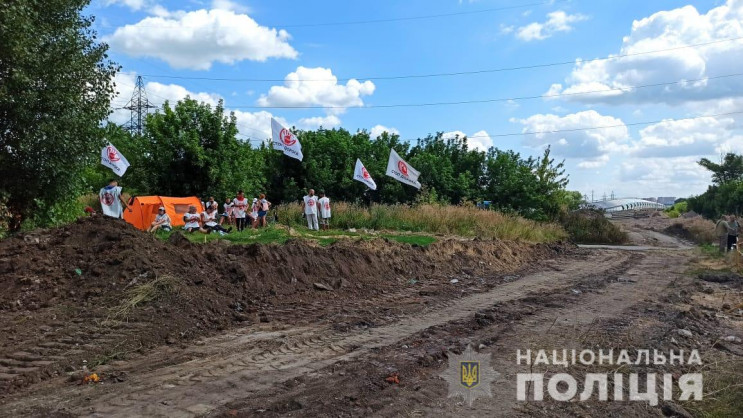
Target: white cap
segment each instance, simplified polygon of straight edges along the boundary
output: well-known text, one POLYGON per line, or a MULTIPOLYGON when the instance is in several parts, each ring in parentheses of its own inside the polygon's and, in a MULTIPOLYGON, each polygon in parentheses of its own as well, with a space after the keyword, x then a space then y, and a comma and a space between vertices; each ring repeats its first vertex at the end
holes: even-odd
POLYGON ((257 202, 259 200, 257 198, 253 198, 253 202, 257 202))
POLYGON ((166 209, 162 206, 158 208, 160 209, 158 210, 164 210, 166 209))

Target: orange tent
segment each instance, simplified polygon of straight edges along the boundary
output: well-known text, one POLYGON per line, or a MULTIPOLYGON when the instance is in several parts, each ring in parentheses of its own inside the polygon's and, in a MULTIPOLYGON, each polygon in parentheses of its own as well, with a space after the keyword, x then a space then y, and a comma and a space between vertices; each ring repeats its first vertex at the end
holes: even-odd
POLYGON ((159 207, 164 207, 166 212, 170 217, 172 227, 183 226, 183 215, 188 212, 188 208, 192 205, 197 208, 198 214, 204 210, 200 199, 196 197, 176 197, 154 196, 139 196, 131 198, 128 205, 131 210, 124 210, 124 220, 139 229, 144 230, 148 229, 156 217, 159 207))

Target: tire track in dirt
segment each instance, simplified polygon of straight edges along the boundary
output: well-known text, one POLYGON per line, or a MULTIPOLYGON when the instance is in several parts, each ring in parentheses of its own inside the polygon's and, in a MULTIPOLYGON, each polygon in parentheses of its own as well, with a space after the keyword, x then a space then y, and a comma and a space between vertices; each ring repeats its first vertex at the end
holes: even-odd
MULTIPOLYGON (((367 354, 372 350, 395 344, 425 329, 465 318, 496 303, 522 298, 530 294, 561 291, 584 278, 604 274, 615 274, 628 268, 633 256, 623 252, 595 252, 583 260, 546 262, 548 269, 496 287, 486 292, 473 294, 427 307, 421 313, 403 318, 395 323, 375 328, 356 327, 343 334, 330 327, 306 327, 275 331, 265 331, 252 327, 206 340, 188 349, 194 359, 131 376, 127 384, 108 387, 99 386, 73 390, 59 391, 47 400, 51 410, 62 408, 77 415, 106 416, 129 416, 140 415, 153 416, 186 417, 204 414, 232 400, 248 397, 294 377, 312 374, 318 370, 341 361, 347 361, 367 354), (94 399, 86 403, 85 397, 94 399)), ((7 410, 22 413, 22 403, 6 405, 7 410)))

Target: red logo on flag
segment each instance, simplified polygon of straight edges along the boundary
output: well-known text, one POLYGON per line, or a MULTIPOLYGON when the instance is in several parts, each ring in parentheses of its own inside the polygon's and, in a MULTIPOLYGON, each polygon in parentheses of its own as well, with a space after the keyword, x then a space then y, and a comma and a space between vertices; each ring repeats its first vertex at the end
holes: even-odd
POLYGON ((289 130, 285 128, 281 130, 279 135, 284 145, 288 146, 292 146, 297 142, 290 131, 289 130))
POLYGON ((108 159, 112 162, 116 162, 120 161, 120 158, 117 151, 116 150, 113 146, 107 146, 107 151, 108 159))
POLYGON ((362 169, 362 175, 364 179, 369 179, 370 177, 369 173, 368 172, 365 167, 362 166, 361 171, 362 169))
POLYGON ((406 164, 402 161, 399 161, 398 163, 398 167, 400 171, 404 176, 408 176, 408 168, 406 164))
POLYGON ((101 198, 101 203, 107 206, 112 206, 115 200, 113 194, 109 193, 110 192, 105 192, 101 198))

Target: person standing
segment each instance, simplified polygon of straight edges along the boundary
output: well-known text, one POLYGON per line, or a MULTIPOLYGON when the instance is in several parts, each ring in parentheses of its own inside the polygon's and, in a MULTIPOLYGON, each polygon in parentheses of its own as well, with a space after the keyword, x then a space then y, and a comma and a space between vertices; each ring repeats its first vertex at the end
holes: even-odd
POLYGON ((246 211, 249 206, 249 202, 244 196, 243 190, 239 190, 236 198, 232 201, 233 211, 233 215, 235 219, 236 227, 238 231, 244 231, 246 224, 246 211))
POLYGON ((308 228, 311 230, 319 230, 318 223, 318 214, 317 205, 318 199, 315 195, 314 189, 308 189, 308 195, 303 197, 302 208, 304 214, 307 220, 308 224, 308 228))
POLYGON ((260 193, 259 198, 258 205, 259 203, 258 212, 258 217, 257 224, 261 224, 265 228, 267 225, 266 217, 271 205, 271 204, 266 198, 266 194, 260 193))
POLYGON ((329 223, 331 215, 330 199, 326 196, 324 191, 320 191, 320 199, 318 200, 320 219, 319 221, 321 229, 325 230, 329 230, 329 223))
POLYGON ((719 250, 721 253, 725 253, 727 249, 728 235, 730 229, 730 225, 728 224, 728 220, 727 216, 723 215, 720 220, 716 223, 715 232, 718 236, 719 242, 719 250))
POLYGON ((224 211, 221 215, 220 220, 220 226, 226 220, 229 226, 233 224, 232 215, 232 201, 228 198, 226 198, 226 200, 223 206, 224 211))
POLYGON ((737 242, 739 233, 740 225, 735 215, 731 215, 728 222, 729 228, 727 239, 727 250, 730 251, 737 247, 737 242))
POLYGON ((117 218, 122 218, 124 208, 127 208, 127 204, 122 195, 122 187, 118 187, 118 181, 114 179, 111 179, 108 185, 100 189, 99 194, 99 199, 101 204, 103 215, 105 216, 117 218))

